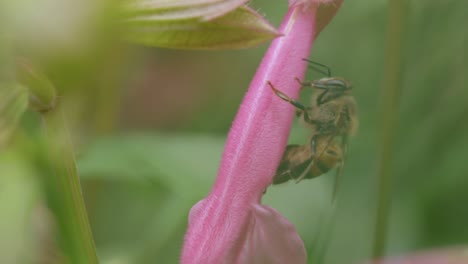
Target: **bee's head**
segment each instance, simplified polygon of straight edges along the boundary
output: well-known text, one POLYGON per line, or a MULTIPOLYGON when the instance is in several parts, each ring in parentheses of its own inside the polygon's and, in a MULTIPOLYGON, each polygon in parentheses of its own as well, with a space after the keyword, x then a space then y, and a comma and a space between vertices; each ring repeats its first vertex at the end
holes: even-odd
POLYGON ((320 105, 330 101, 339 97, 350 93, 352 88, 350 83, 343 78, 335 77, 327 77, 311 82, 311 86, 322 91, 317 99, 317 104, 320 105))

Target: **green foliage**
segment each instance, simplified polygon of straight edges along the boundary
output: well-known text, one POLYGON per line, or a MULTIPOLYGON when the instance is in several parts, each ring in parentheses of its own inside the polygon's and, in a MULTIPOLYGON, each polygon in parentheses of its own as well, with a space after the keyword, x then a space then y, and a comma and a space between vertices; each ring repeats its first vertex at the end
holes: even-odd
POLYGON ((9 142, 10 138, 14 133, 17 125, 24 112, 25 112, 28 106, 28 95, 26 89, 17 83, 0 83, 0 153, 4 146, 9 142))
POLYGON ((206 4, 197 8, 197 6, 176 7, 140 6, 127 9, 124 13, 125 18, 122 23, 124 36, 128 41, 136 43, 150 46, 185 49, 212 49, 245 48, 252 47, 269 40, 279 35, 279 34, 272 25, 252 9, 248 7, 239 7, 233 10, 223 8, 213 9, 222 14, 213 13, 212 7, 207 9, 206 4))
POLYGON ((142 181, 149 181, 173 191, 177 190, 181 195, 199 196, 205 194, 218 169, 216 165, 220 160, 224 140, 206 136, 175 135, 165 134, 155 135, 145 134, 127 136, 117 136, 96 141, 79 162, 79 171, 84 179, 102 177, 107 180, 142 181), (196 177, 187 177, 187 175, 196 175, 196 177))
POLYGON ((107 250, 119 248, 123 243, 125 247, 122 254, 133 260, 131 263, 150 263, 152 259, 168 258, 168 260, 177 258, 181 244, 180 238, 186 227, 188 212, 192 205, 205 196, 213 182, 217 169, 224 143, 222 139, 204 136, 176 135, 140 135, 117 136, 100 140, 94 143, 79 161, 78 167, 84 181, 99 182, 109 187, 102 192, 112 194, 119 190, 118 203, 115 199, 105 202, 104 211, 95 212, 104 218, 96 221, 95 225, 97 241, 106 240, 106 235, 112 233, 113 241, 108 241, 107 250), (122 230, 121 226, 129 226, 130 234, 122 230), (174 244, 178 246, 167 249, 168 244, 174 244), (128 215, 121 218, 115 215, 128 215), (141 196, 142 191, 147 194, 141 196), (141 242, 134 244, 134 240, 141 242))
POLYGON ((0 210, 3 214, 0 218, 0 253, 0 262, 5 263, 32 263, 31 260, 36 259, 35 253, 37 253, 38 245, 35 240, 30 240, 35 231, 30 222, 30 216, 36 217, 32 210, 37 202, 38 196, 38 190, 31 165, 21 152, 16 150, 8 153, 4 152, 0 152, 0 210))

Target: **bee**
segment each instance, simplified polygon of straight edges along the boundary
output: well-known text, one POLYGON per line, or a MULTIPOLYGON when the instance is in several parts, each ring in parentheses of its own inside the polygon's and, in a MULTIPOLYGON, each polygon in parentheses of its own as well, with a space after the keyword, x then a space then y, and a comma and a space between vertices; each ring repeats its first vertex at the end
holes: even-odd
POLYGON ((325 68, 326 72, 316 68, 314 69, 327 75, 327 77, 312 81, 306 82, 302 82, 296 78, 297 81, 301 84, 301 88, 306 87, 314 88, 315 92, 311 98, 310 105, 306 107, 298 101, 293 99, 274 87, 272 83, 268 81, 268 84, 276 95, 296 108, 296 115, 300 118, 302 122, 311 132, 310 139, 306 145, 288 145, 284 153, 273 180, 273 184, 279 184, 287 181, 293 179, 298 182, 304 179, 315 178, 337 167, 337 177, 341 176, 346 157, 348 144, 348 137, 355 134, 358 126, 357 107, 355 100, 351 93, 351 84, 343 78, 337 77, 331 77, 331 71, 327 66, 305 59, 312 67, 319 66, 325 68))
POLYGON ((336 166, 341 160, 343 156, 343 152, 340 144, 334 140, 330 140, 329 136, 319 136, 315 138, 316 142, 316 153, 320 153, 316 159, 312 153, 311 142, 305 145, 289 145, 287 146, 277 170, 276 174, 273 180, 273 184, 278 184, 286 182, 292 179, 299 181, 302 179, 310 179, 325 174, 336 166))

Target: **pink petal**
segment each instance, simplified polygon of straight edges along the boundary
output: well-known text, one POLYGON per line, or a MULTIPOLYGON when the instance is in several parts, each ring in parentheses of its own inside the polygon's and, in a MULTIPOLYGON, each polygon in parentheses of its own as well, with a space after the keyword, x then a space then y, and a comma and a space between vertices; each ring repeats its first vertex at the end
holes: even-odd
POLYGON ((291 8, 286 16, 280 29, 285 35, 274 40, 262 62, 249 88, 230 131, 224 152, 220 169, 215 185, 208 197, 194 206, 191 211, 189 225, 182 255, 182 263, 222 263, 228 254, 234 256, 238 254, 242 246, 239 242, 241 238, 241 231, 250 220, 251 208, 252 204, 259 203, 263 191, 270 184, 275 171, 287 141, 290 127, 292 122, 294 109, 275 95, 267 85, 268 80, 287 94, 296 97, 299 91, 299 85, 293 78, 303 78, 307 64, 301 60, 308 57, 313 37, 315 9, 304 12, 299 8, 291 8))
POLYGON ((303 242, 297 232, 293 225, 289 222, 273 208, 257 204, 252 206, 252 215, 247 226, 247 234, 240 253, 240 257, 236 263, 269 263, 273 264, 292 263, 297 264, 306 263, 307 257, 303 242))
POLYGON ((284 36, 275 39, 268 50, 256 74, 242 103, 229 133, 220 168, 215 184, 210 194, 191 209, 189 223, 182 255, 182 263, 277 263, 305 263, 306 256, 303 244, 293 227, 275 211, 268 207, 263 207, 259 204, 263 192, 271 182, 286 145, 295 109, 275 95, 267 84, 269 80, 280 90, 292 97, 297 98, 300 87, 295 78, 303 79, 307 64, 301 59, 308 58, 315 34, 315 16, 317 4, 305 9, 301 4, 290 8, 279 30, 284 36))

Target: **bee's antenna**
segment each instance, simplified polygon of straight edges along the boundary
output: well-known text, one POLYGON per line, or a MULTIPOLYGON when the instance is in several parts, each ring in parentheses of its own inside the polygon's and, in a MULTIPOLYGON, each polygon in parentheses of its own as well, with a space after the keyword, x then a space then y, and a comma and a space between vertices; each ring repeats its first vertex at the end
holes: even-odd
POLYGON ((331 69, 327 66, 323 64, 317 62, 304 58, 303 60, 309 63, 309 68, 310 68, 329 77, 331 77, 331 69), (323 68, 321 69, 319 68, 314 66, 314 65, 319 66, 323 68), (326 71, 322 70, 325 69, 326 71), (312 63, 313 65, 311 65, 312 63))

